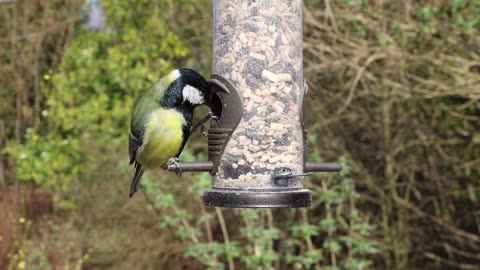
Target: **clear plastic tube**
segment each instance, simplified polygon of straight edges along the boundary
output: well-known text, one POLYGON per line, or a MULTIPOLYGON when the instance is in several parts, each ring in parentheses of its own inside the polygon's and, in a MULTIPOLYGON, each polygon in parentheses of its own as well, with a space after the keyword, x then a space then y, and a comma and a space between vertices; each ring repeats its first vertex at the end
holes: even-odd
MULTIPOLYGON (((304 155, 304 142, 300 114, 302 110, 303 82, 302 23, 302 0, 258 0, 254 1, 240 0, 214 0, 214 26, 213 71, 227 78, 238 88, 244 99, 244 109, 243 118, 233 134, 225 149, 213 186, 217 188, 252 189, 277 188, 285 188, 285 186, 274 184, 272 176, 285 168, 295 174, 303 173, 304 155)), ((288 184, 288 188, 303 188, 303 177, 293 177, 288 184)))

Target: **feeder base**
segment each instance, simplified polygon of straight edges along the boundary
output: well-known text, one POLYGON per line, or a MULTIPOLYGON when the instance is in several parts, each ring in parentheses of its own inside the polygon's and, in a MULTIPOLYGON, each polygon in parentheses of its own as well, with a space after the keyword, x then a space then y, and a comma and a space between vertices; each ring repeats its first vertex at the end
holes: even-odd
POLYGON ((203 197, 204 205, 215 207, 240 208, 291 208, 310 207, 312 204, 312 198, 311 191, 307 189, 275 190, 248 190, 226 189, 219 189, 213 188, 205 191, 203 197))

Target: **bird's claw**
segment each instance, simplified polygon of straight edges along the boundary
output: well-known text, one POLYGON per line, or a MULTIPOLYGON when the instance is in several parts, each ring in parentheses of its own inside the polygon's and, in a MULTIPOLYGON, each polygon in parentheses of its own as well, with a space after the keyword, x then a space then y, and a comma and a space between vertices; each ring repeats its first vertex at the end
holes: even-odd
POLYGON ((173 157, 172 159, 171 157, 167 163, 167 166, 171 165, 175 166, 175 172, 179 177, 182 173, 182 171, 180 167, 180 162, 178 158, 177 157, 173 157))
POLYGON ((201 127, 201 134, 205 137, 209 136, 208 135, 208 134, 205 130, 205 124, 202 124, 201 127))
POLYGON ((208 136, 207 132, 205 130, 205 126, 207 121, 211 119, 216 120, 218 119, 218 117, 213 115, 213 113, 212 112, 208 112, 202 119, 198 121, 190 131, 191 135, 199 126, 201 129, 201 134, 206 137, 208 136))
MULTIPOLYGON (((201 126, 201 133, 204 137, 208 137, 208 133, 209 132, 205 131, 206 125, 206 123, 202 123, 201 126)), ((210 115, 210 119, 216 121, 220 118, 219 117, 214 115, 211 112, 210 115)))

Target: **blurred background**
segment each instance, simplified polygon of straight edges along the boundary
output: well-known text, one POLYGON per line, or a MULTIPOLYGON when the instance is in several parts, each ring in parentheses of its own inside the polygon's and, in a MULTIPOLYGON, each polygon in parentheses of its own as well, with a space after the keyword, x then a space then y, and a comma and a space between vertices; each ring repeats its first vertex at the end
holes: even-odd
MULTIPOLYGON (((132 173, 127 160, 128 127, 133 100, 149 85, 176 67, 193 67, 208 77, 211 70, 212 1, 160 0, 0 0, 0 269, 444 269, 480 269, 480 0, 304 0, 304 72, 310 88, 307 106, 308 158, 313 161, 340 161, 345 169, 339 174, 315 174, 305 182, 314 193, 314 206, 310 209, 251 210, 205 208, 201 202, 201 194, 210 184, 210 175, 186 173, 181 177, 159 170, 144 176, 141 193, 128 200, 128 192, 132 173)), ((181 160, 205 160, 206 140, 196 133, 183 154, 181 160)))

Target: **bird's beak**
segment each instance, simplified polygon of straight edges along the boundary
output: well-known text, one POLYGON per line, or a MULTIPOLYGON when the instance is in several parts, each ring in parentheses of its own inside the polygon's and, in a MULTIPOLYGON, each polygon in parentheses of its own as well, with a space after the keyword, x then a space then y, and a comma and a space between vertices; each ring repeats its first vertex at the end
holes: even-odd
POLYGON ((204 104, 209 107, 212 108, 212 106, 215 106, 215 96, 217 95, 215 89, 215 88, 211 81, 209 81, 209 86, 207 90, 204 94, 204 104))
POLYGON ((211 91, 207 91, 209 92, 205 94, 204 99, 205 105, 211 108, 212 104, 213 94, 211 91))

